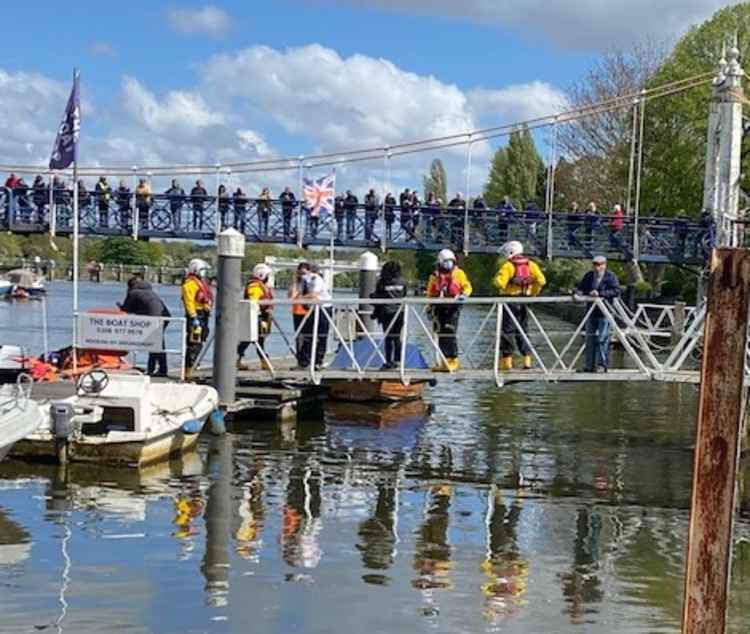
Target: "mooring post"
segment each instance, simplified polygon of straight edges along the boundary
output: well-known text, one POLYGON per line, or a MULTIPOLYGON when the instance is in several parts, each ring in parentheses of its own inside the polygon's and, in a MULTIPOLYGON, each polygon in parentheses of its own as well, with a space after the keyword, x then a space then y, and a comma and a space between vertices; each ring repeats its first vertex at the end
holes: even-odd
POLYGON ((674 307, 674 317, 672 325, 671 340, 670 342, 672 346, 676 346, 684 333, 686 313, 686 304, 682 301, 676 301, 674 307))
MULTIPOLYGON (((359 298, 369 300, 376 287, 379 264, 378 256, 371 252, 364 252, 359 259, 359 298)), ((373 308, 371 304, 360 303, 358 313, 361 320, 368 332, 372 330, 372 310, 373 308)))
POLYGON ((694 460, 692 496, 686 564, 682 627, 683 634, 724 634, 725 628, 728 590, 730 574, 737 470, 745 390, 743 386, 747 337, 750 272, 750 250, 722 248, 714 251, 708 280, 701 383, 694 460))
POLYGON ((245 248, 245 237, 235 229, 228 229, 218 234, 217 239, 218 262, 217 281, 218 286, 217 291, 213 370, 213 383, 218 392, 220 403, 225 406, 234 403, 236 394, 237 352, 239 336, 239 305, 242 289, 241 269, 245 248))

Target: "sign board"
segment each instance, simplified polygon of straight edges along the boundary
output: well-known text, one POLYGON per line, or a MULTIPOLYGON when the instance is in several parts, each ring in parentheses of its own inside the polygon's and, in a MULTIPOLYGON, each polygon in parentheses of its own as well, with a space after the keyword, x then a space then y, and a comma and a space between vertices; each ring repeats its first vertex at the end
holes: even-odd
POLYGON ((260 307, 258 303, 253 301, 244 300, 240 302, 239 337, 239 342, 244 342, 257 343, 258 339, 258 324, 260 311, 260 307))
POLYGON ((103 350, 143 351, 148 352, 160 352, 164 350, 163 337, 163 327, 166 320, 156 317, 143 316, 128 314, 113 314, 83 313, 78 316, 78 330, 77 335, 78 347, 103 350))

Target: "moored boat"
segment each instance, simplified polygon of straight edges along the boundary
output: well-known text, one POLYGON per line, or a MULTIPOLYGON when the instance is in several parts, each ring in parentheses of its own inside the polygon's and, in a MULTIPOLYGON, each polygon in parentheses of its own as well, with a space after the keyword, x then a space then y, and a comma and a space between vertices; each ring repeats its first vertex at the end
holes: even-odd
POLYGON ((20 375, 16 383, 5 385, 0 390, 0 461, 4 458, 12 449, 17 442, 33 432, 44 418, 42 412, 36 402, 31 399, 31 391, 32 385, 30 377, 26 375, 20 375))
POLYGON ((45 280, 43 276, 36 274, 32 271, 27 269, 15 269, 8 272, 7 276, 12 288, 9 292, 13 298, 21 299, 43 295, 46 293, 45 280))
POLYGON ((169 381, 152 382, 151 376, 93 370, 79 377, 74 394, 58 399, 49 399, 42 403, 43 420, 32 434, 17 444, 13 456, 75 462, 95 462, 136 466, 152 463, 191 449, 195 444, 205 421, 218 406, 218 394, 212 387, 169 381))
POLYGON ((357 402, 389 402, 414 400, 422 398, 427 381, 418 381, 405 385, 398 381, 384 380, 378 381, 336 380, 330 382, 331 398, 342 401, 357 402))
POLYGON ((7 280, 0 279, 0 299, 9 298, 14 287, 13 283, 7 280))

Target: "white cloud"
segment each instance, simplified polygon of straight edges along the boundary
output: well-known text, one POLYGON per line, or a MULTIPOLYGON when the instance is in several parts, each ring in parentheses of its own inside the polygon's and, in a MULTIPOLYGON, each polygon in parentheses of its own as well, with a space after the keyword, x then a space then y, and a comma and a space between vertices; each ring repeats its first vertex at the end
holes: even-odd
POLYGON ((214 37, 219 37, 225 34, 232 26, 232 18, 226 11, 213 5, 208 5, 199 9, 170 9, 167 13, 167 20, 171 27, 178 32, 185 34, 202 34, 214 37))
MULTIPOLYGON (((557 89, 541 82, 467 91, 437 78, 405 71, 387 60, 358 55, 344 57, 318 44, 281 51, 261 46, 211 58, 197 68, 198 81, 181 89, 160 93, 133 76, 125 76, 112 104, 101 104, 95 136, 88 124, 89 106, 85 104, 82 140, 82 162, 88 165, 129 166, 232 163, 281 156, 273 141, 283 139, 284 153, 294 155, 390 145, 396 143, 465 132, 480 127, 501 124, 554 112, 563 98, 557 89)), ((9 162, 45 164, 70 86, 33 74, 10 75, 0 71, 0 154, 9 162), (4 135, 2 121, 15 123, 4 135)), ((451 189, 465 189, 466 146, 392 158, 390 169, 392 185, 419 186, 432 158, 443 158, 451 180, 451 189)), ((372 162, 339 166, 340 186, 361 192, 369 184, 384 183, 384 164, 380 155, 372 162)), ((256 186, 266 183, 274 187, 297 182, 297 169, 284 172, 232 176, 234 183, 256 186)), ((492 147, 486 142, 476 142, 473 148, 472 190, 476 191, 485 178, 492 147)))
POLYGON ((108 42, 101 40, 97 40, 92 43, 91 48, 91 53, 98 57, 117 57, 117 52, 113 46, 113 45, 108 42))
POLYGON ((632 41, 652 37, 661 38, 682 34, 690 26, 707 18, 716 10, 739 1, 715 0, 634 0, 543 0, 442 0, 328 0, 335 3, 377 7, 397 12, 447 16, 487 24, 494 24, 521 30, 535 39, 552 41, 567 48, 580 49, 603 49, 628 46, 632 41))

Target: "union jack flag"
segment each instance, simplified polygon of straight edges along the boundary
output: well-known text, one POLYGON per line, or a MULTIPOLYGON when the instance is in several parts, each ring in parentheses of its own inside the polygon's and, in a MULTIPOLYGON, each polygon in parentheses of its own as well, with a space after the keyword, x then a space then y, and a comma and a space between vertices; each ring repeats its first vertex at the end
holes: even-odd
POLYGON ((313 179, 304 178, 304 187, 303 192, 305 203, 310 212, 311 216, 321 216, 327 213, 333 213, 334 208, 335 188, 335 167, 330 173, 322 178, 313 180, 313 179))

